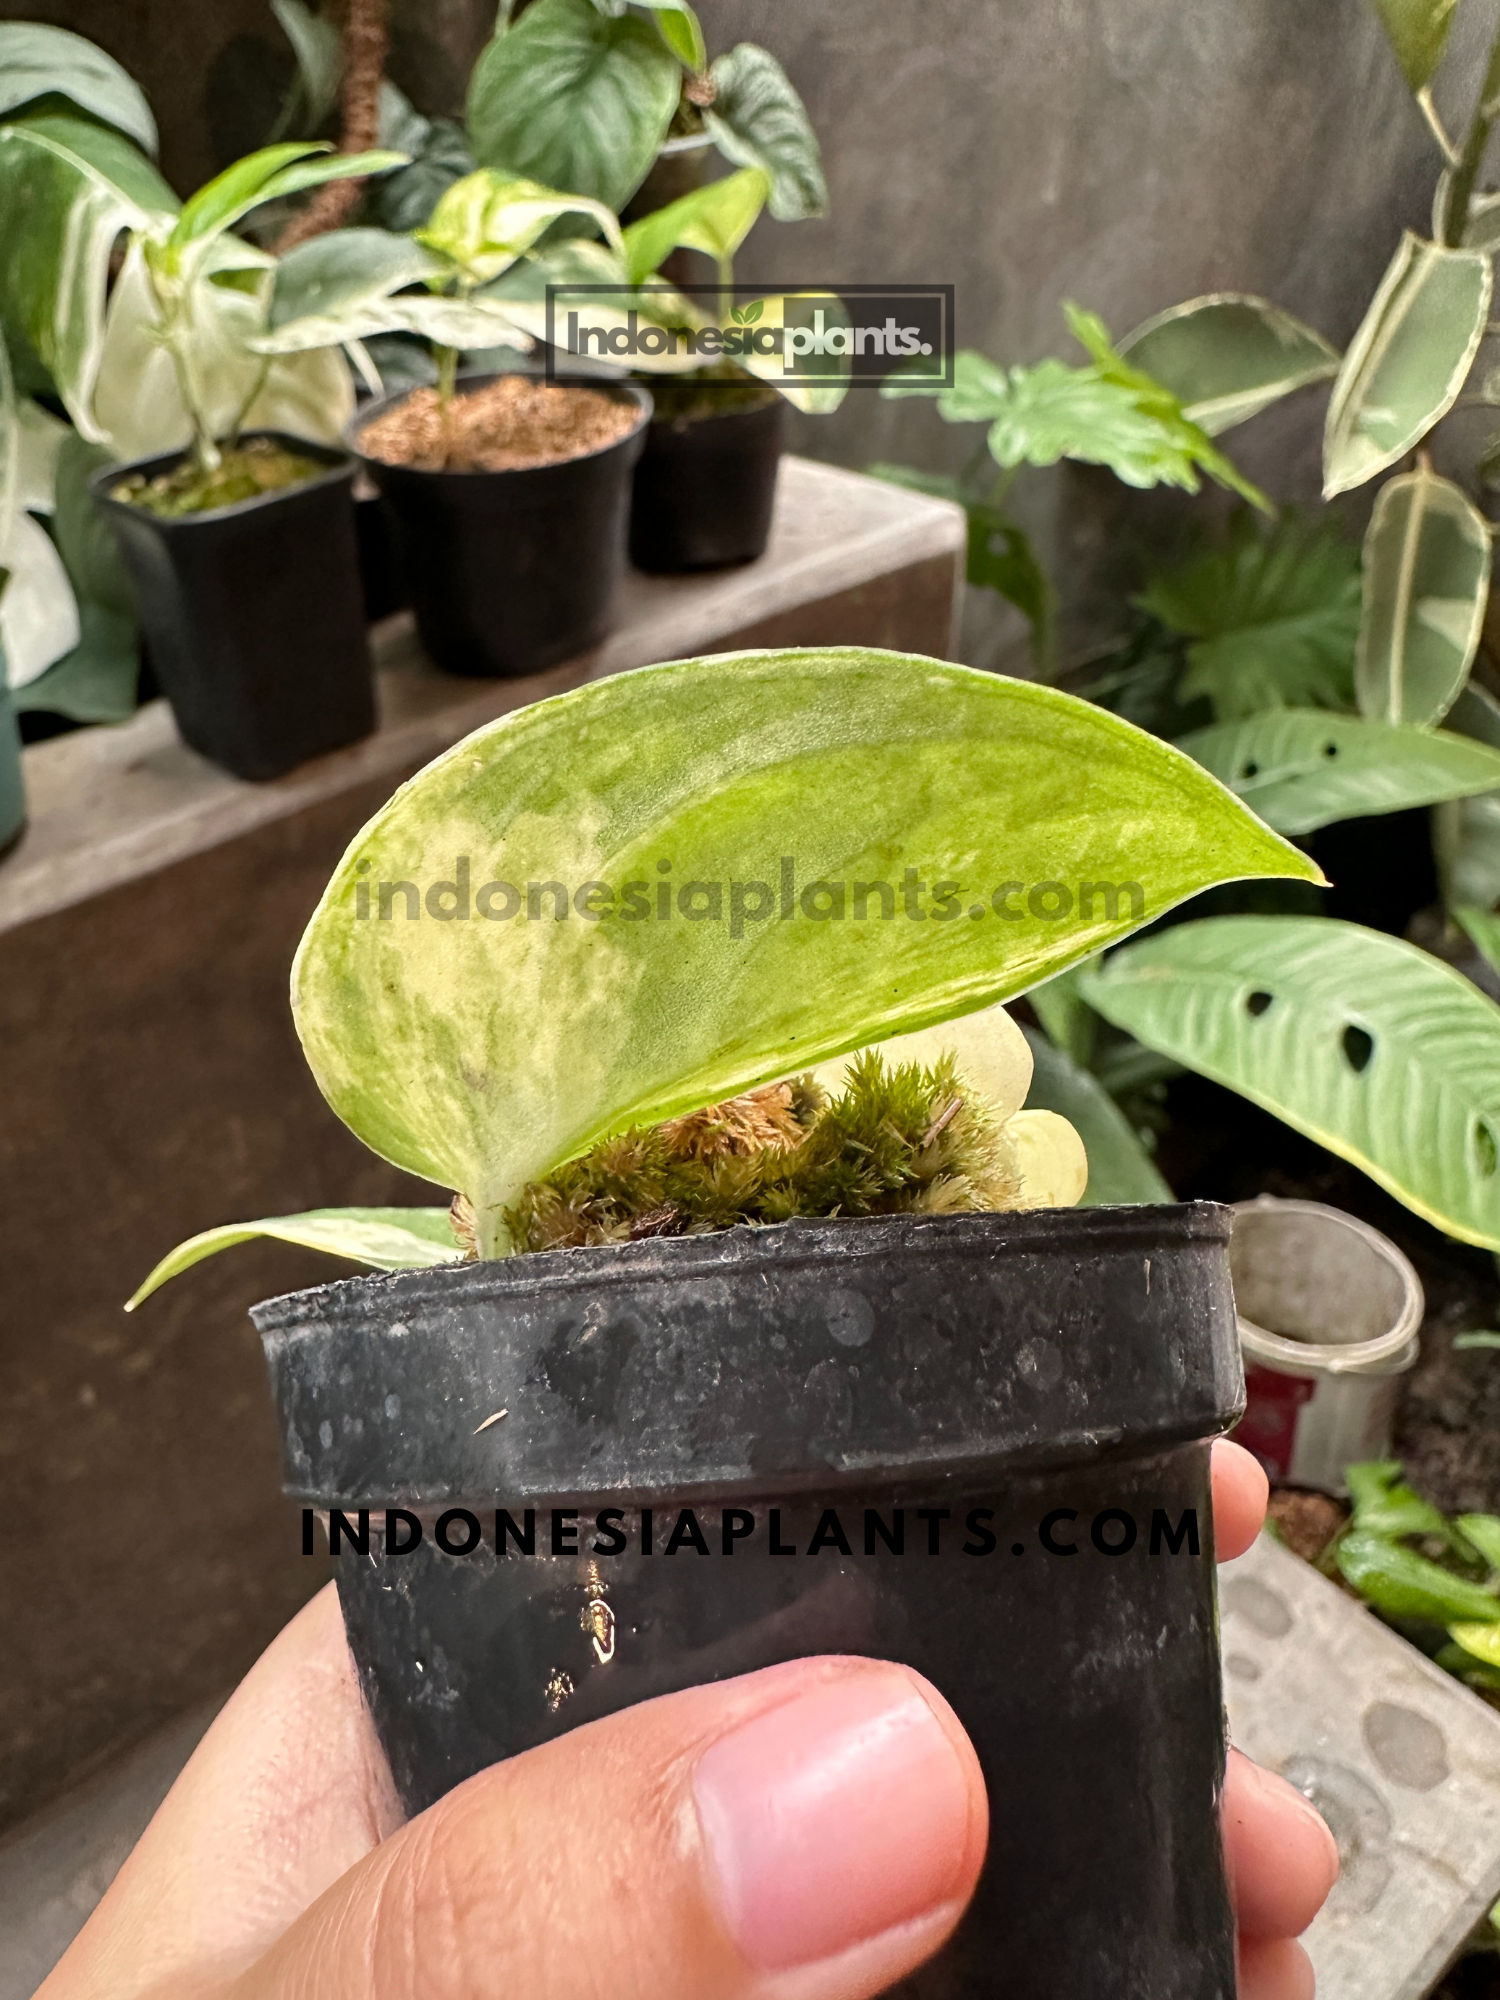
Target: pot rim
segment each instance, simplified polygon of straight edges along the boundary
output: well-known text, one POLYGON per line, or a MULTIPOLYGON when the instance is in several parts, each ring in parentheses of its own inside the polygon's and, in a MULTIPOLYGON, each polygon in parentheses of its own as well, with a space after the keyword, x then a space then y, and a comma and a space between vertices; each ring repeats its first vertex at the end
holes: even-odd
POLYGON ((1200 1240, 1229 1243, 1230 1210, 1216 1202, 1194 1201, 1185 1203, 1100 1205, 1095 1207, 797 1219, 625 1243, 516 1254, 496 1259, 450 1262, 339 1279, 259 1301, 249 1311, 259 1332, 290 1332, 305 1324, 326 1327, 330 1307, 360 1313, 370 1301, 410 1306, 453 1292, 484 1299, 528 1296, 587 1284, 606 1287, 656 1275, 664 1260, 677 1276, 827 1259, 850 1265, 890 1252, 893 1240, 924 1235, 982 1249, 1002 1242, 1009 1249, 1029 1247, 1087 1255, 1087 1239, 1137 1238, 1144 1250, 1200 1240))
POLYGON ((344 444, 333 445, 269 427, 260 427, 240 433, 240 443, 255 439, 268 439, 325 462, 325 470, 314 477, 251 497, 185 515, 165 517, 129 502, 116 500, 107 488, 132 474, 166 469, 182 462, 191 446, 99 468, 87 481, 91 496, 98 505, 118 510, 130 519, 142 519, 167 531, 243 516, 313 492, 347 477, 351 480, 357 468, 355 456, 344 444))
POLYGON ((1381 1376, 1404 1372, 1417 1358, 1417 1335, 1425 1310, 1425 1296, 1418 1273, 1401 1250, 1378 1230, 1349 1213, 1324 1203, 1265 1195, 1232 1205, 1232 1216, 1275 1213, 1312 1216, 1354 1234, 1397 1275, 1403 1293, 1401 1309, 1394 1324, 1386 1332, 1361 1342, 1343 1343, 1301 1341, 1267 1329, 1236 1311, 1242 1346, 1249 1359, 1283 1373, 1381 1376))
MULTIPOLYGON (((642 436, 651 422, 655 404, 648 389, 624 376, 578 374, 562 384, 620 393, 615 398, 636 403, 637 419, 630 429, 596 449, 534 466, 487 469, 430 469, 369 456, 359 442, 366 427, 411 397, 422 384, 395 391, 364 403, 349 420, 342 433, 347 451, 377 480, 382 471, 418 479, 463 481, 524 479, 586 464, 626 447, 642 436)), ((454 389, 474 391, 512 374, 544 379, 535 367, 517 366, 460 375, 454 389)))

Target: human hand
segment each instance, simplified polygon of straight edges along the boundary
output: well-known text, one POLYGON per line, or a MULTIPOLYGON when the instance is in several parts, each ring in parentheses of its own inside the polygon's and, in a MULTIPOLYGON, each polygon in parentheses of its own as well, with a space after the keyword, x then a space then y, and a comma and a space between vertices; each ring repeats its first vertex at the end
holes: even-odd
MULTIPOLYGON (((38 1995, 40 2000, 474 2000, 505 1993, 546 2000, 862 2000, 880 1993, 940 1947, 963 1914, 985 1855, 989 1809, 976 1758, 955 1715, 930 1683, 903 1666, 858 1658, 806 1659, 653 1700, 584 1726, 477 1775, 405 1827, 358 1687, 331 1585, 272 1644, 222 1711, 84 1931, 38 1995)), ((1321 1819, 1291 1786, 1231 1751, 1223 1808, 1226 1849, 1240 1927, 1240 2000, 1311 2000, 1312 1969, 1293 1937, 1309 1923, 1337 1876, 1336 1847, 1321 1819)), ((1266 1479, 1248 1452, 1222 1441, 1214 1449, 1215 1538, 1224 1560, 1248 1547, 1265 1513, 1266 1479)))

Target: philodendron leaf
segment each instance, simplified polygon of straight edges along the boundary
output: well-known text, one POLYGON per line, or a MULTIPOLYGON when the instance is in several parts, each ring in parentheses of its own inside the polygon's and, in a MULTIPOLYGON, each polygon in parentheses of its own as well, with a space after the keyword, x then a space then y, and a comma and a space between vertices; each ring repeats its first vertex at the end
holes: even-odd
POLYGON ((1361 1169, 1415 1212, 1460 1240, 1500 1250, 1500 1009, 1457 971, 1404 941, 1329 918, 1242 917, 1187 922, 1116 954, 1084 981, 1086 998, 1110 1021, 1149 1046, 1247 1097, 1361 1169))
POLYGON ((828 199, 818 142, 800 96, 780 64, 767 50, 753 43, 742 43, 716 59, 709 72, 714 99, 703 113, 704 124, 721 153, 734 164, 762 169, 770 179, 769 208, 777 220, 802 220, 827 214, 828 199))
POLYGON ((1429 726, 1441 720, 1464 685, 1478 647, 1489 592, 1491 547, 1488 524, 1459 488, 1424 467, 1388 482, 1378 495, 1364 546, 1363 601, 1356 662, 1356 695, 1361 712, 1375 719, 1429 726))
POLYGON ((1217 293, 1188 301, 1150 318, 1119 341, 1119 353, 1169 389, 1181 403, 1183 415, 1212 437, 1251 417, 1294 390, 1334 375, 1339 368, 1339 353, 1317 332, 1263 299, 1245 294, 1217 293))
POLYGON ((1279 709, 1177 738, 1178 746, 1230 787, 1269 825, 1288 835, 1306 834, 1334 821, 1395 811, 1500 789, 1500 752, 1459 735, 1308 710, 1279 709))
POLYGON ((92 392, 102 352, 111 257, 120 234, 176 212, 176 198, 148 161, 120 134, 78 118, 49 114, 0 127, 0 213, 7 219, 0 233, 0 329, 14 357, 32 357, 55 388, 80 434, 94 441, 102 436, 92 414, 92 392))
POLYGON ((164 1284, 199 1261, 241 1242, 267 1238, 322 1251, 381 1270, 420 1268, 461 1260, 464 1254, 445 1208, 347 1208, 319 1210, 211 1229, 186 1240, 158 1263, 128 1302, 125 1310, 134 1310, 164 1284))
POLYGON ((294 968, 294 1008, 306 1055, 331 1105, 377 1152, 474 1201, 486 1255, 501 1247, 499 1215, 521 1188, 609 1133, 682 1113, 866 1043, 968 1013, 1021 991, 1217 881, 1264 875, 1318 879, 1312 862, 1264 828, 1192 761, 1092 705, 1049 689, 923 658, 849 648, 723 656, 637 670, 518 711, 478 732, 405 786, 348 849, 307 931, 294 968))
POLYGON ((1353 671, 1361 602, 1359 552, 1332 528, 1309 526, 1287 514, 1265 531, 1243 510, 1231 521, 1225 544, 1155 579, 1135 602, 1173 631, 1191 639, 1179 699, 1208 696, 1221 723, 1282 706, 1351 707, 1353 699, 1353 671))
POLYGON ((697 189, 630 225, 623 234, 628 277, 632 285, 639 285, 657 271, 665 259, 678 247, 693 249, 723 262, 733 258, 765 205, 769 184, 767 176, 757 168, 747 168, 697 189))
POLYGON ((1345 1536, 1337 1545, 1336 1558, 1341 1573, 1374 1607, 1389 1616, 1446 1625, 1459 1621, 1486 1622, 1500 1619, 1500 1602, 1478 1585, 1457 1576, 1412 1551, 1378 1535, 1355 1532, 1345 1536))
POLYGON ((1423 90, 1431 80, 1441 59, 1458 0, 1372 0, 1389 37, 1406 80, 1414 93, 1423 90))
POLYGON ((153 157, 157 150, 157 128, 143 91, 116 60, 85 38, 61 27, 27 21, 0 22, 0 120, 42 96, 60 96, 125 135, 153 157))
POLYGON ((680 96, 681 65, 653 26, 635 13, 605 18, 586 0, 534 0, 514 26, 502 28, 482 52, 470 79, 467 129, 479 163, 559 189, 591 196, 617 213, 639 185, 658 153, 680 96))
POLYGON ((1035 1063, 1027 1108, 1045 1108, 1064 1117, 1080 1135, 1087 1155, 1088 1179, 1081 1206, 1172 1202, 1175 1197, 1117 1104, 1095 1077, 1037 1031, 1026 1030, 1035 1063))
POLYGON ((1406 454, 1448 412, 1461 390, 1484 334, 1492 291, 1490 256, 1477 250, 1442 248, 1407 231, 1343 360, 1330 399, 1324 442, 1324 493, 1329 498, 1361 484, 1406 454))

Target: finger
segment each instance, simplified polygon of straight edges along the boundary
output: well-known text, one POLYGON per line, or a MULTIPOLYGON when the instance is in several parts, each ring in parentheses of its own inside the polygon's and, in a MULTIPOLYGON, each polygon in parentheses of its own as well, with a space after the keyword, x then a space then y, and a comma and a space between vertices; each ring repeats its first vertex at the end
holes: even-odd
POLYGON ((1255 1940, 1242 1943, 1238 1955, 1237 2000, 1315 2000, 1315 1978, 1311 1961, 1301 1945, 1287 1940, 1255 1940))
POLYGON ((478 1775, 424 1813, 325 1895, 237 1988, 235 2000, 490 2000, 498 1992, 535 2000, 766 2000, 858 2000, 882 1992, 942 1945, 968 1902, 983 1858, 988 1828, 984 1786, 972 1747, 941 1695, 909 1668, 863 1659, 808 1659, 661 1698, 589 1724, 478 1775))
POLYGON ((1231 1889, 1242 1938, 1275 1940, 1296 1937, 1311 1923, 1337 1879, 1340 1865, 1336 1842, 1328 1826, 1309 1801, 1287 1781, 1231 1749, 1222 1804, 1222 1819, 1231 1889))
POLYGON ((1269 1494, 1267 1475, 1252 1454, 1231 1440, 1221 1438, 1214 1441, 1211 1460, 1215 1539, 1218 1560, 1228 1562, 1249 1549, 1265 1518, 1269 1494))
POLYGON ((350 1661, 336 1593, 330 1584, 277 1637, 221 1711, 85 1928, 38 1995, 38 2000, 120 2000, 209 1969, 230 1977, 254 1962, 318 1896, 401 1822, 388 1773, 350 1661))

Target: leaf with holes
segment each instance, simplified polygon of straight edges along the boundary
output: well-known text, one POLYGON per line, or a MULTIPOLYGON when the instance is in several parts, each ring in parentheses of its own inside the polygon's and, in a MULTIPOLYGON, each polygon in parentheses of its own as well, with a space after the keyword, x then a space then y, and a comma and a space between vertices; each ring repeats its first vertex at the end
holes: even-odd
POLYGON ((1363 599, 1356 661, 1355 692, 1361 712, 1375 719, 1427 726, 1442 719, 1464 685, 1478 647, 1489 592, 1491 552, 1488 524, 1457 486, 1424 468, 1387 482, 1377 499, 1364 544, 1363 599))
POLYGON ((769 212, 778 220, 800 220, 826 215, 828 202, 819 146, 802 100, 781 65, 765 48, 743 42, 715 60, 709 73, 714 92, 713 103, 703 111, 704 125, 721 153, 735 165, 762 169, 769 178, 769 212))
POLYGON ((1088 1161, 1088 1180, 1081 1206, 1172 1202, 1175 1197, 1117 1104, 1095 1077, 1037 1031, 1025 1030, 1035 1063, 1026 1107, 1051 1110, 1068 1120, 1083 1141, 1088 1161))
POLYGON ((1484 334, 1492 290, 1491 258, 1477 250, 1443 248, 1407 232, 1343 360, 1330 399, 1324 439, 1324 493, 1328 498, 1361 484, 1403 456, 1425 436, 1457 399, 1484 334))
POLYGON ((1485 1623, 1500 1619, 1500 1601, 1482 1588, 1382 1536, 1355 1532, 1344 1537, 1337 1545, 1336 1560, 1343 1577, 1375 1608, 1390 1617, 1447 1625, 1461 1621, 1485 1623))
POLYGON ((1183 702, 1207 695, 1222 724, 1282 706, 1340 709, 1353 706, 1353 673, 1360 612, 1359 552, 1329 524, 1310 526, 1289 514, 1264 531, 1242 510, 1231 522, 1224 545, 1154 579, 1135 602, 1172 631, 1189 638, 1188 667, 1177 692, 1183 702))
POLYGON ((1335 375, 1340 355, 1320 334, 1261 298, 1237 293, 1217 293, 1185 302, 1147 320, 1120 341, 1119 353, 1169 389, 1182 405, 1182 415, 1212 437, 1249 418, 1295 390, 1335 375))
POLYGON ((1082 983, 1090 1005, 1146 1045, 1245 1096, 1364 1171, 1415 1212, 1462 1241, 1500 1250, 1500 1009, 1455 970, 1406 942, 1334 919, 1245 916, 1191 921, 1116 953, 1082 983))
POLYGON ((1429 805, 1500 788, 1500 752, 1459 735, 1330 714, 1318 710, 1279 709, 1177 738, 1177 745, 1236 792, 1267 823, 1286 835, 1303 835, 1335 821, 1429 805))
POLYGON ((1458 0, 1374 0, 1375 9, 1381 19, 1408 84, 1414 92, 1422 91, 1431 80, 1442 57, 1458 0))
POLYGON ((586 0, 535 0, 513 27, 502 26, 482 52, 470 79, 466 126, 479 164, 596 199, 617 213, 640 184, 657 155, 679 100, 683 71, 656 29, 637 15, 603 16, 586 0))

